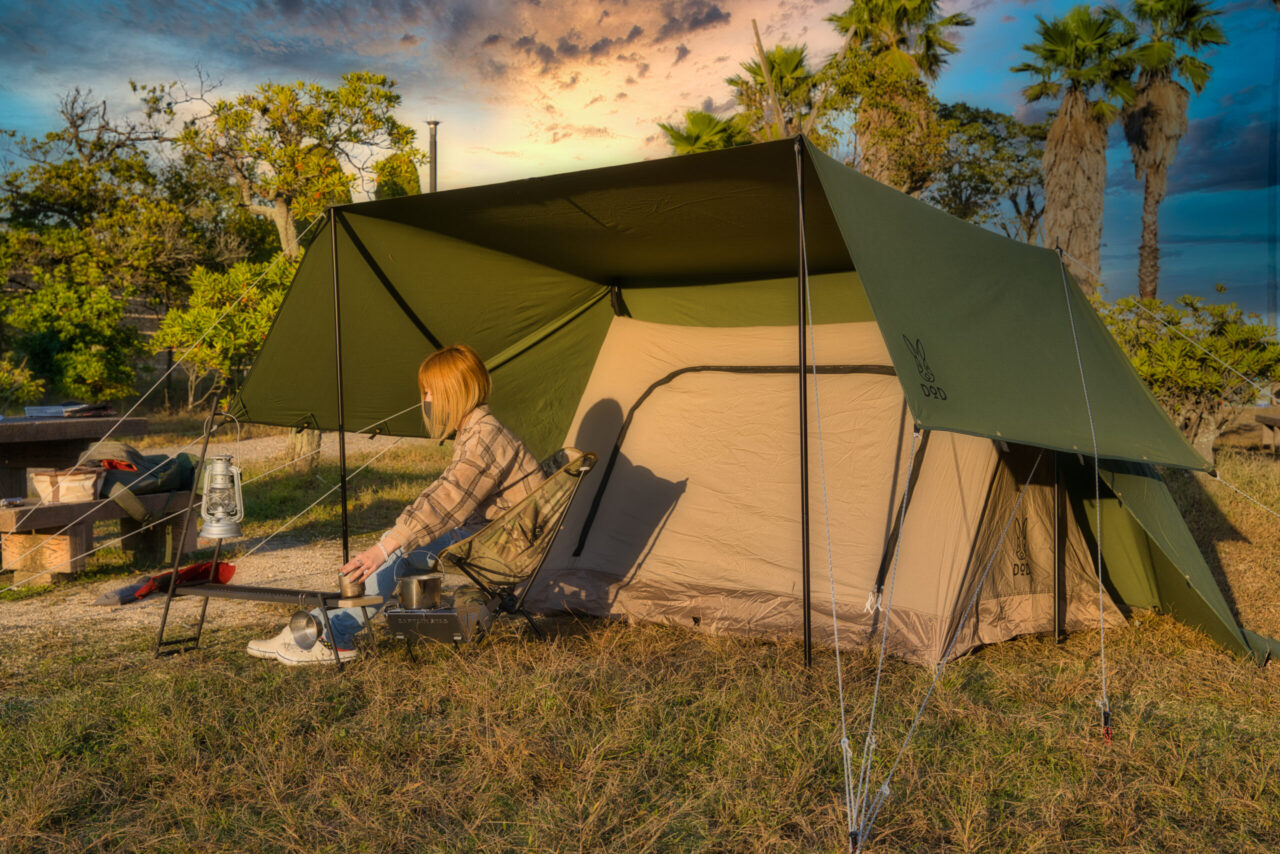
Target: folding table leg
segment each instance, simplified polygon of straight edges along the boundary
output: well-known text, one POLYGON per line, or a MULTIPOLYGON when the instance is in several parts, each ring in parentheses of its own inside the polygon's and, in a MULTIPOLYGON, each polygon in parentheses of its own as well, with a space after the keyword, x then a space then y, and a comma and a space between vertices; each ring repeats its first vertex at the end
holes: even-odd
POLYGON ((335 662, 341 671, 343 665, 340 657, 336 639, 333 635, 332 628, 327 608, 324 602, 323 596, 317 594, 316 599, 319 606, 322 616, 323 623, 325 628, 324 637, 328 638, 329 643, 332 650, 335 662))

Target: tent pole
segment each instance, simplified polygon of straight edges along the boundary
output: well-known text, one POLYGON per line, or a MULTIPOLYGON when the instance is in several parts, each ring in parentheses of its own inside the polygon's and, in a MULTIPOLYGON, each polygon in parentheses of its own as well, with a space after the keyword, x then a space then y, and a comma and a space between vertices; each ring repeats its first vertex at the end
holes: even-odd
POLYGON ((797 198, 798 204, 798 326, 799 404, 801 553, 804 663, 807 668, 812 664, 811 589, 810 573, 808 451, 807 398, 807 331, 808 277, 805 238, 803 160, 803 137, 797 136, 795 140, 797 198))
POLYGON ((1064 517, 1066 505, 1062 480, 1062 470, 1059 454, 1054 453, 1053 506, 1054 519, 1053 528, 1054 537, 1053 582, 1054 597, 1053 602, 1054 634, 1055 642, 1060 643, 1065 640, 1065 611, 1066 607, 1065 584, 1065 559, 1066 521, 1064 517))
POLYGON ((337 427, 339 462, 342 546, 342 561, 344 566, 349 560, 349 534, 346 455, 345 451, 342 344, 336 222, 338 214, 336 208, 329 207, 329 224, 334 305, 335 355, 335 366, 337 393, 337 427))

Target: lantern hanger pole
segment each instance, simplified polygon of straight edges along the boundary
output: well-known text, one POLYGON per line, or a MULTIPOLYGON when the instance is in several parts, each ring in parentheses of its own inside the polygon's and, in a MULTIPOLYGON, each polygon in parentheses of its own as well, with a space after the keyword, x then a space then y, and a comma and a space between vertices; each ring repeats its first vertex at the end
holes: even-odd
MULTIPOLYGON (((217 410, 221 388, 216 386, 211 394, 212 402, 209 413, 205 421, 200 453, 182 524, 176 539, 177 543, 174 548, 174 561, 154 650, 155 657, 160 657, 166 624, 177 583, 178 574, 183 556, 182 543, 186 542, 186 534, 193 522, 193 516, 200 479, 203 473, 210 437, 215 429, 214 421, 217 416, 217 410)), ((211 571, 211 580, 217 575, 216 556, 211 571)), ((203 624, 204 610, 207 606, 207 598, 199 618, 203 624)))

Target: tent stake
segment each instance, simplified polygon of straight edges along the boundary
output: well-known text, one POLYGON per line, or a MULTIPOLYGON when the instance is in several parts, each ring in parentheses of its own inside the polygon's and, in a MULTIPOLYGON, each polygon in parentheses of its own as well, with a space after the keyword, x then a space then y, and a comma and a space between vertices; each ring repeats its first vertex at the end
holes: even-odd
POLYGON ((349 560, 349 540, 347 474, 344 421, 342 341, 340 314, 340 301, 336 221, 339 212, 332 206, 329 210, 329 224, 334 305, 335 355, 337 395, 337 428, 340 476, 341 529, 342 537, 342 562, 344 566, 349 560))
POLYGON ((795 140, 797 197, 798 203, 798 318, 800 477, 801 550, 804 664, 808 668, 812 663, 811 600, 809 526, 808 440, 807 409, 807 332, 808 280, 805 235, 803 165, 803 137, 797 136, 795 140))

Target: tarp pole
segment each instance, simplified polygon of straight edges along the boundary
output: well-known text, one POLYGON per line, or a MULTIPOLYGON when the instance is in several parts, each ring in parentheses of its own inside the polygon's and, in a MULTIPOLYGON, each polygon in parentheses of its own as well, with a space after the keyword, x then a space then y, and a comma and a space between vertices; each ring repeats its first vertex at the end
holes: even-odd
POLYGON ((1062 479, 1062 467, 1059 454, 1054 453, 1053 487, 1053 506, 1054 520, 1053 529, 1054 543, 1053 582, 1053 604, 1054 634, 1055 642, 1060 643, 1065 640, 1065 621, 1066 601, 1065 578, 1065 545, 1067 529, 1065 515, 1067 507, 1062 479))
POLYGON ((339 279, 337 245, 337 209, 332 206, 329 210, 329 221, 334 309, 335 355, 335 367, 337 390, 337 419, 340 489, 342 548, 342 561, 344 566, 349 560, 349 541, 347 475, 344 428, 343 371, 339 279))
POLYGON ((798 313, 799 401, 801 553, 804 663, 807 668, 812 664, 811 593, 810 570, 807 396, 807 330, 808 280, 805 238, 803 164, 803 136, 797 136, 795 140, 797 200, 798 204, 798 313))

